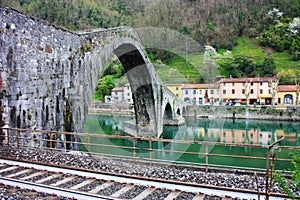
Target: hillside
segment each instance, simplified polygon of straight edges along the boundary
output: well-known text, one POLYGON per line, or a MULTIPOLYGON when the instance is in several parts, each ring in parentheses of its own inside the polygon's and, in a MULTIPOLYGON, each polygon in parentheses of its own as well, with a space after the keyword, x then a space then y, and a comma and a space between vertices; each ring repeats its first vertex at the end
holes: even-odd
MULTIPOLYGON (((8 6, 47 21, 58 26, 64 27, 70 30, 79 30, 95 28, 107 28, 126 25, 136 28, 145 27, 164 27, 188 35, 202 46, 209 45, 215 48, 218 52, 213 59, 202 54, 188 54, 188 64, 186 64, 186 55, 175 55, 169 52, 153 49, 148 49, 149 55, 154 64, 161 79, 166 83, 196 83, 208 81, 208 76, 223 75, 227 77, 279 76, 282 83, 290 84, 300 73, 300 24, 297 20, 300 15, 300 0, 294 0, 140 0, 136 1, 130 0, 60 0, 54 1, 34 0, 0 0, 0 6, 8 6), (213 74, 208 70, 206 68, 215 70, 213 74)), ((112 87, 117 84, 121 84, 127 82, 118 71, 114 74, 104 74, 108 76, 99 85, 112 87)), ((113 63, 111 67, 118 66, 114 68, 122 71, 120 63, 113 63)), ((109 91, 105 87, 104 91, 109 91)))

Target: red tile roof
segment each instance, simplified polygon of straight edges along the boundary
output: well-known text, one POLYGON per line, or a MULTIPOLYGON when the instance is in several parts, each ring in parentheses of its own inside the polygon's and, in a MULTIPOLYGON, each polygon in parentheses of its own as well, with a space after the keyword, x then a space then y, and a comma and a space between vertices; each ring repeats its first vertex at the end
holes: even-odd
POLYGON ((217 84, 184 84, 182 87, 182 89, 219 89, 220 85, 221 84, 215 83, 217 84))
POLYGON ((297 86, 295 85, 279 85, 278 88, 278 92, 296 92, 297 88, 297 86))
POLYGON ((112 91, 124 91, 124 87, 115 87, 117 88, 113 88, 112 91))
POLYGON ((267 82, 273 80, 277 80, 277 77, 255 77, 253 78, 230 78, 232 79, 228 78, 223 78, 219 81, 222 83, 231 83, 235 82, 233 83, 248 82, 246 81, 251 82, 267 82))

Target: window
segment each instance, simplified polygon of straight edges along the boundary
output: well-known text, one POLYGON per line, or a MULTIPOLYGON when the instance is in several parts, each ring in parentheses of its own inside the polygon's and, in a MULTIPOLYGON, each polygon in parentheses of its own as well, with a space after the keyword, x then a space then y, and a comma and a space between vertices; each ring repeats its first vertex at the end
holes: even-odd
POLYGON ((271 94, 271 90, 269 89, 268 93, 271 94))
POLYGON ((264 83, 260 82, 260 86, 264 85, 262 84, 264 83))
POLYGON ((244 81, 243 85, 244 87, 246 83, 244 81))
POLYGON ((127 96, 130 96, 130 93, 127 93, 127 96))
POLYGON ((226 86, 226 83, 223 83, 223 86, 226 86))
POLYGON ((118 92, 115 92, 115 95, 118 95, 118 92))
POLYGON ((202 90, 199 90, 199 93, 202 94, 202 90))
POLYGON ((260 89, 260 94, 263 94, 263 89, 260 89))
POLYGON ((176 97, 179 97, 178 93, 177 95, 176 93, 176 97))
POLYGON ((178 87, 176 87, 176 90, 178 90, 178 87))
POLYGON ((235 94, 235 89, 232 89, 232 94, 235 94))
POLYGON ((252 88, 250 92, 252 94, 254 94, 254 90, 252 88))
POLYGON ((185 99, 184 97, 184 102, 190 103, 190 98, 186 97, 185 99))
POLYGON ((223 94, 226 94, 226 90, 223 90, 223 94))
POLYGON ((242 94, 245 94, 245 89, 242 89, 242 94))
POLYGON ((219 90, 217 90, 216 93, 219 94, 219 90))
POLYGON ((251 86, 253 86, 253 82, 251 82, 251 86))
POLYGON ((201 98, 199 98, 199 105, 202 105, 203 103, 203 99, 201 98))
POLYGON ((185 94, 188 95, 188 90, 185 90, 185 94))
POLYGON ((233 86, 236 84, 232 83, 232 87, 233 86))
POLYGON ((213 94, 214 94, 214 90, 211 90, 210 93, 213 94))
POLYGON ((197 94, 196 90, 194 88, 193 93, 193 94, 197 94))

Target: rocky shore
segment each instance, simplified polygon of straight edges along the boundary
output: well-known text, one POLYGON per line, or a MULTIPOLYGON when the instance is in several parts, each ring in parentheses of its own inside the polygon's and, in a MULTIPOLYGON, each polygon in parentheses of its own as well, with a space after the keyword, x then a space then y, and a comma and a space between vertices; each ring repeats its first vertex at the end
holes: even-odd
MULTIPOLYGON (((174 166, 150 166, 144 163, 134 163, 130 161, 124 161, 102 157, 94 157, 84 153, 72 152, 67 153, 56 151, 51 151, 35 149, 18 149, 10 147, 0 147, 0 153, 1 157, 16 158, 21 160, 25 160, 38 162, 42 162, 50 164, 64 165, 69 166, 86 169, 123 174, 161 179, 178 181, 202 184, 245 189, 254 190, 265 191, 265 178, 258 175, 258 185, 255 180, 255 177, 251 175, 247 175, 231 173, 206 173, 203 171, 183 168, 179 168, 174 166)), ((271 190, 274 193, 283 193, 276 182, 271 190)), ((299 196, 299 192, 294 191, 299 196)))

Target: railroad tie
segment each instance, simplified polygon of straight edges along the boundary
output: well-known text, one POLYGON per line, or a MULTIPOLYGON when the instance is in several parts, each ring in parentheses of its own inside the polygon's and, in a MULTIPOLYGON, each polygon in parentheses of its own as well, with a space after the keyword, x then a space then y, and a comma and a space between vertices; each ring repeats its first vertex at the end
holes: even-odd
POLYGON ((131 185, 129 184, 125 186, 113 194, 112 193, 111 197, 116 198, 120 196, 122 194, 128 191, 134 187, 134 185, 131 185))
POLYGON ((10 167, 0 170, 0 173, 2 173, 13 170, 19 168, 18 166, 14 166, 10 167))
POLYGON ((36 183, 40 184, 50 180, 56 178, 60 176, 62 176, 62 174, 56 174, 49 176, 40 180, 35 181, 35 183, 36 183))
POLYGON ((132 200, 138 200, 143 199, 153 192, 153 190, 154 192, 156 188, 152 187, 150 187, 148 188, 141 193, 132 200))
POLYGON ((33 169, 27 169, 23 170, 19 172, 5 176, 8 178, 10 178, 18 176, 23 174, 26 173, 33 171, 33 169))
POLYGON ((96 194, 101 190, 106 188, 112 185, 114 183, 112 182, 107 182, 97 187, 90 191, 88 192, 95 194, 96 194))
POLYGON ((201 193, 196 194, 198 195, 194 195, 196 196, 192 199, 195 200, 203 200, 205 198, 205 194, 201 193))
POLYGON ((27 180, 37 176, 39 176, 46 173, 46 171, 39 171, 41 172, 37 172, 28 176, 21 178, 19 179, 22 180, 27 180))
POLYGON ((177 197, 180 193, 180 191, 173 191, 164 199, 167 200, 172 200, 177 198, 177 197))
POLYGON ((88 179, 90 180, 83 181, 83 182, 73 186, 74 187, 69 188, 72 190, 77 190, 82 187, 84 187, 84 186, 89 184, 95 181, 97 179, 88 179))
POLYGON ((70 176, 72 177, 68 177, 62 180, 55 183, 51 184, 51 186, 58 186, 71 181, 76 178, 78 177, 76 176, 70 176))

